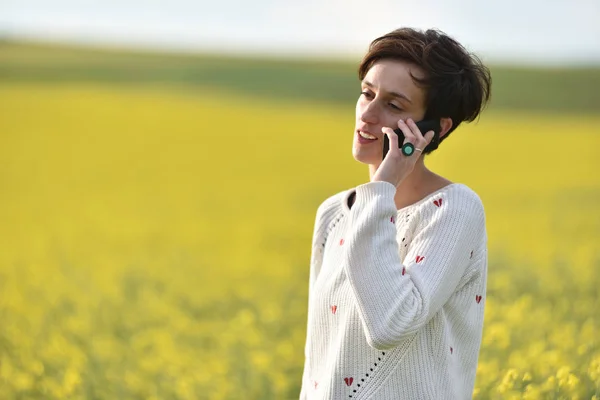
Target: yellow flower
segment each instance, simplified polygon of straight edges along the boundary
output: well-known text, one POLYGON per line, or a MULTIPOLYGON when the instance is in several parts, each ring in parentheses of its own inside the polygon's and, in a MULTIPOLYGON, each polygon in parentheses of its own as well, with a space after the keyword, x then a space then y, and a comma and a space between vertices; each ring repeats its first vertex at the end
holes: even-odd
POLYGON ((537 400, 542 399, 543 392, 541 388, 540 389, 537 385, 531 384, 530 384, 526 386, 526 387, 523 394, 523 399, 532 400, 537 400))
POLYGON ((75 388, 79 386, 81 382, 81 378, 79 373, 76 369, 72 368, 67 368, 64 374, 63 385, 65 393, 70 394, 75 390, 75 388))
POLYGON ((542 389, 546 392, 550 392, 555 390, 557 386, 556 378, 553 376, 549 376, 546 381, 542 384, 542 389))
POLYGON ((28 390, 32 388, 33 384, 33 377, 30 375, 26 373, 22 372, 18 372, 16 373, 15 373, 12 379, 13 383, 17 390, 22 391, 28 390))
POLYGON ((28 369, 30 372, 36 376, 42 376, 45 370, 44 365, 41 361, 37 360, 35 360, 29 364, 28 369))
POLYGON ((260 370, 267 371, 273 360, 271 358, 267 352, 261 351, 256 351, 252 352, 252 363, 254 366, 260 370))
POLYGON ((588 374, 593 382, 598 382, 596 383, 600 384, 600 356, 591 360, 591 361, 588 368, 588 374))
POLYGON ((580 382, 580 381, 575 375, 571 374, 569 374, 569 376, 567 378, 567 387, 571 388, 572 389, 578 386, 580 382))

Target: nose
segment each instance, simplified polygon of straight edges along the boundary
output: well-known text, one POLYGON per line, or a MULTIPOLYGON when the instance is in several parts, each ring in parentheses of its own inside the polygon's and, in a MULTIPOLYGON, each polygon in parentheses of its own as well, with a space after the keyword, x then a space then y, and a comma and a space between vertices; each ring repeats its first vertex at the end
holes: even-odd
POLYGON ((361 121, 368 124, 377 124, 379 121, 379 108, 376 101, 371 101, 362 106, 359 111, 361 121))

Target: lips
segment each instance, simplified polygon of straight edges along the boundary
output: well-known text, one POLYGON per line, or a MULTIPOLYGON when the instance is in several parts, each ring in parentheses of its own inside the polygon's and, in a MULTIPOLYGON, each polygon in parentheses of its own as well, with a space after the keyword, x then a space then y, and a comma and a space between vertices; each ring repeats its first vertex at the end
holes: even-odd
POLYGON ((365 131, 360 131, 359 129, 359 134, 364 138, 373 140, 377 138, 376 136, 370 133, 365 131))
POLYGON ((378 140, 376 136, 366 131, 358 130, 356 132, 357 140, 359 143, 364 144, 372 143, 378 140), (360 132, 362 132, 375 137, 374 139, 364 138, 366 137, 361 136, 360 132))

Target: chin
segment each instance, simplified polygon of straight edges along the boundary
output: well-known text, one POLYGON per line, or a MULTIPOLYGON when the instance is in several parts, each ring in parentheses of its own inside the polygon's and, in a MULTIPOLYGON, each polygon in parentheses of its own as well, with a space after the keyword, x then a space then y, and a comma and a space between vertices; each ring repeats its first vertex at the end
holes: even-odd
POLYGON ((352 153, 355 160, 363 164, 370 165, 376 165, 380 164, 381 160, 381 154, 374 154, 374 152, 360 151, 363 149, 357 149, 357 147, 353 147, 352 153))

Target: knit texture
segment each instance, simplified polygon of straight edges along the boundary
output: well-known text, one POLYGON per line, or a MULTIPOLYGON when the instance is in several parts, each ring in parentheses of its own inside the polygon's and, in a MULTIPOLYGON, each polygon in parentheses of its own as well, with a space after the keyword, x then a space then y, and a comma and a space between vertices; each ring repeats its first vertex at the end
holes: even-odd
POLYGON ((487 273, 487 239, 483 206, 477 194, 463 184, 453 183, 398 211, 394 203, 395 186, 387 182, 371 182, 337 194, 324 201, 318 208, 313 235, 310 271, 307 335, 300 400, 374 399, 378 400, 421 399, 471 399, 472 395, 482 334, 487 273), (356 191, 355 203, 349 208, 348 197, 356 191))

